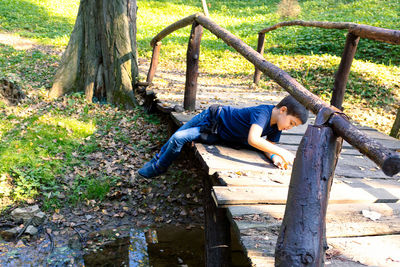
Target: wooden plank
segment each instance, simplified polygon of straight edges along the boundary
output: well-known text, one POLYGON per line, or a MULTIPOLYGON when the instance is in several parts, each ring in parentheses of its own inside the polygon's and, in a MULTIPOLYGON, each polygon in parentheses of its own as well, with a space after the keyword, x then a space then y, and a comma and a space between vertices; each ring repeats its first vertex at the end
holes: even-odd
MULTIPOLYGON (((268 160, 264 154, 258 151, 245 149, 236 149, 218 145, 214 146, 196 143, 195 146, 198 157, 203 163, 210 175, 214 174, 216 172, 224 172, 228 171, 232 172, 239 171, 245 174, 273 175, 275 178, 284 175, 289 175, 289 172, 283 173, 268 160)), ((371 178, 382 178, 399 179, 400 177, 400 173, 390 178, 383 173, 371 160, 364 156, 357 156, 342 154, 339 159, 338 165, 334 174, 338 177, 371 178)))
MULTIPOLYGON (((244 221, 242 218, 233 220, 231 219, 234 230, 240 238, 239 239, 244 251, 248 257, 252 266, 274 266, 274 255, 278 229, 280 225, 280 220, 274 225, 272 221, 266 228, 264 222, 257 222, 258 218, 251 217, 250 220, 244 221)), ((363 266, 348 260, 342 255, 340 255, 340 261, 338 261, 333 258, 327 261, 325 265, 332 266, 338 266, 342 267, 347 266, 363 266)), ((332 247, 327 253, 336 255, 337 251, 332 251, 332 247)), ((332 227, 328 224, 327 229, 332 227)), ((361 224, 359 228, 364 227, 361 224)))
POLYGON ((353 156, 349 155, 341 154, 335 171, 335 175, 339 177, 367 178, 377 178, 392 179, 396 180, 400 178, 400 174, 397 174, 392 177, 385 175, 380 168, 376 166, 377 165, 365 156, 353 156))
POLYGON ((248 257, 252 258, 253 257, 274 257, 275 246, 277 237, 275 234, 271 233, 269 235, 259 236, 241 236, 240 241, 248 257))
POLYGON ((217 177, 220 185, 227 186, 258 186, 265 187, 272 186, 270 187, 279 186, 288 186, 290 181, 291 169, 287 170, 283 170, 276 168, 270 170, 266 175, 252 175, 252 173, 243 173, 240 171, 233 172, 231 171, 221 171, 217 172, 217 177))
MULTIPOLYGON (((359 151, 351 147, 352 148, 343 148, 340 155, 360 156, 363 156, 359 151)), ((294 153, 296 152, 298 148, 298 144, 278 144, 279 146, 288 150, 294 153)))
MULTIPOLYGON (((287 188, 279 187, 237 187, 215 186, 213 188, 213 196, 218 206, 223 207, 231 205, 268 204, 282 204, 286 203, 287 195, 287 188)), ((355 188, 346 184, 337 184, 332 187, 329 203, 334 204, 359 203, 395 203, 400 202, 400 189, 398 188, 387 189, 381 188, 371 188, 367 190, 364 188, 355 188)))
MULTIPOLYGON (((242 175, 241 171, 237 172, 218 172, 218 178, 220 185, 227 186, 239 186, 262 187, 287 187, 290 182, 290 170, 278 170, 281 171, 267 176, 259 175, 252 176, 246 175, 242 175)), ((368 191, 368 189, 373 188, 381 188, 391 190, 392 188, 396 189, 400 189, 400 180, 384 179, 376 179, 366 178, 362 179, 358 178, 350 178, 336 177, 333 182, 334 186, 337 184, 344 183, 352 187, 357 188, 363 188, 368 191)))
MULTIPOLYGON (((302 135, 298 135, 282 134, 280 139, 279 144, 292 145, 298 145, 302 139, 302 135)), ((377 142, 381 143, 384 146, 388 148, 393 150, 397 150, 400 149, 400 141, 395 139, 391 137, 385 137, 384 139, 380 139, 374 138, 377 142)), ((343 143, 343 148, 348 149, 353 149, 352 145, 351 145, 345 141, 343 143)))
MULTIPOLYGON (((376 220, 375 221, 362 215, 361 213, 349 213, 347 214, 342 214, 339 216, 328 216, 326 222, 326 233, 327 237, 347 237, 366 236, 381 235, 396 234, 400 233, 400 218, 397 216, 383 216, 376 220)), ((249 214, 251 215, 229 216, 231 221, 242 235, 250 236, 259 235, 267 235, 270 233, 278 233, 281 226, 282 221, 274 218, 266 214, 249 214)))
POLYGON ((267 175, 271 173, 275 173, 278 169, 261 153, 257 151, 242 149, 239 150, 227 147, 216 145, 218 146, 200 144, 196 142, 195 147, 197 157, 201 160, 209 174, 212 175, 218 171, 240 171, 245 174, 256 174, 267 175))
POLYGON ((330 238, 327 240, 329 245, 333 247, 337 251, 347 257, 355 261, 357 261, 368 266, 400 266, 400 235, 388 235, 384 236, 357 237, 343 238, 330 238))
MULTIPOLYGON (((328 205, 327 214, 327 219, 329 222, 330 218, 340 217, 351 216, 356 216, 360 214, 362 210, 373 211, 379 213, 383 216, 395 216, 399 217, 400 213, 400 203, 375 203, 373 204, 332 204, 328 205)), ((246 215, 251 215, 268 216, 280 220, 282 220, 285 209, 285 205, 253 205, 249 206, 228 206, 229 216, 234 217, 246 215)))

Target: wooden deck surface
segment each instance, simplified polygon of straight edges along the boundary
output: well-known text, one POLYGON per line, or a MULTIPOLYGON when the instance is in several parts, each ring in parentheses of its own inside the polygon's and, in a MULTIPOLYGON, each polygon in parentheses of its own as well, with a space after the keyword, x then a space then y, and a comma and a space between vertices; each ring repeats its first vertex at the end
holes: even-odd
MULTIPOLYGON (((327 214, 327 235, 330 248, 327 252, 326 266, 400 266, 400 174, 388 177, 370 160, 344 141, 336 171, 327 214)), ((261 153, 255 150, 237 149, 217 145, 213 146, 196 143, 195 148, 196 155, 209 175, 218 178, 212 192, 217 206, 226 208, 228 217, 252 266, 273 266, 275 245, 285 208, 286 196, 290 180, 291 170, 279 170, 261 153)), ((262 104, 277 103, 285 94, 281 93, 252 90, 240 83, 232 87, 199 84, 197 103, 198 112, 214 103, 231 105, 241 107, 262 104)), ((180 113, 174 112, 176 105, 182 105, 183 95, 182 75, 174 73, 162 73, 160 77, 177 84, 176 89, 167 92, 157 87, 153 88, 158 98, 158 107, 161 111, 171 113, 172 120, 179 126, 189 120, 195 113, 180 113)), ((304 125, 283 133, 280 142, 281 146, 295 153, 307 126, 304 125)), ((358 128, 387 147, 395 151, 400 151, 400 141, 383 134, 373 129, 359 126, 358 128)), ((313 123, 312 117, 308 123, 313 123)))

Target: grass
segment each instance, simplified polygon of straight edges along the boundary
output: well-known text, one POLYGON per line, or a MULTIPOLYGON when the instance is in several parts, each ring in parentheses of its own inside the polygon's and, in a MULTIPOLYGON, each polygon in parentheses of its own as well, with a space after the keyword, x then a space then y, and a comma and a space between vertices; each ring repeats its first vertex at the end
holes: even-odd
MULTIPOLYGON (((0 44, 0 76, 19 83, 29 97, 20 106, 9 107, 0 101, 0 209, 16 201, 30 201, 41 199, 47 209, 59 207, 65 199, 74 204, 89 199, 102 200, 119 178, 106 171, 90 172, 91 155, 103 152, 98 140, 113 132, 112 139, 122 144, 131 145, 134 150, 148 156, 148 143, 155 143, 163 140, 158 133, 148 132, 145 139, 129 136, 125 128, 120 128, 120 122, 126 120, 132 131, 141 131, 145 124, 157 125, 161 122, 155 117, 145 115, 139 110, 135 110, 130 116, 109 106, 99 106, 86 103, 81 95, 75 94, 53 102, 47 102, 45 95, 51 84, 60 59, 57 50, 66 46, 78 12, 79 0, 10 0, 0 2, 0 33, 8 33, 27 38, 43 48, 37 49, 20 50, 7 43, 0 44)), ((360 122, 387 133, 394 121, 395 107, 400 98, 400 46, 391 45, 362 39, 357 51, 350 76, 344 104, 347 113, 360 122)), ((345 40, 345 31, 295 27, 280 28, 266 35, 265 58, 284 69, 311 91, 328 101, 345 40)), ((356 1, 344 0, 300 1, 301 12, 297 20, 346 21, 400 30, 400 0, 381 1, 365 0, 356 1)), ((212 19, 239 37, 252 47, 256 47, 258 31, 281 21, 276 11, 279 1, 237 0, 224 1, 208 0, 210 14, 212 19)), ((193 13, 201 11, 201 1, 187 0, 169 1, 139 0, 138 5, 138 31, 137 36, 139 57, 151 58, 150 40, 167 25, 193 13)), ((202 40, 199 72, 224 79, 239 78, 246 84, 251 84, 253 66, 231 48, 205 29, 202 40)), ((185 71, 185 59, 190 26, 176 32, 164 39, 161 54, 161 67, 185 71)), ((260 86, 266 90, 270 90, 272 81, 263 76, 260 86)))

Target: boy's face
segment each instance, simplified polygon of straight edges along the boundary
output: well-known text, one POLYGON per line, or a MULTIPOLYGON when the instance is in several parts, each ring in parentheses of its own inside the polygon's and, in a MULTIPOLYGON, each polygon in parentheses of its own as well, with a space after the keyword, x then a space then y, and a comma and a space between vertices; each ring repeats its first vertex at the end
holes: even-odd
POLYGON ((280 131, 285 130, 289 130, 294 127, 298 126, 302 124, 300 119, 292 115, 288 115, 287 112, 287 108, 284 106, 280 108, 279 111, 277 122, 277 126, 280 131))

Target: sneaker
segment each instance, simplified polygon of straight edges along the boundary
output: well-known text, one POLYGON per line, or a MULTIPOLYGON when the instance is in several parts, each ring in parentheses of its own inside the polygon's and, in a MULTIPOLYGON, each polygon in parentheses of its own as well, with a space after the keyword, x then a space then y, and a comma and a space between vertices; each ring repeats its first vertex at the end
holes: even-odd
POLYGON ((151 165, 156 163, 159 158, 159 155, 158 154, 154 154, 156 155, 149 161, 144 164, 142 168, 147 168, 151 165))
POLYGON ((150 164, 145 164, 142 168, 138 170, 138 174, 146 178, 150 178, 155 177, 165 172, 166 170, 163 169, 158 167, 155 161, 154 163, 150 164))

